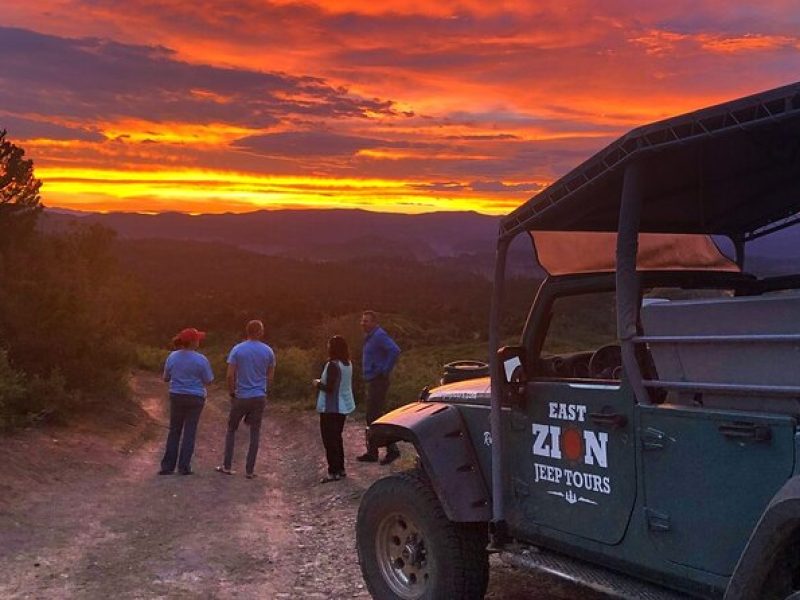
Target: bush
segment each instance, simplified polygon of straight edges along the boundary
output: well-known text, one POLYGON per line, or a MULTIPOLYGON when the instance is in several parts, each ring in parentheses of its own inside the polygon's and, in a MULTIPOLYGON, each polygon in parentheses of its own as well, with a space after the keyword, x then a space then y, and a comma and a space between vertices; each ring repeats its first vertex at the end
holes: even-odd
POLYGON ((57 369, 45 377, 38 375, 27 377, 11 365, 6 351, 0 351, 0 426, 4 429, 42 419, 51 415, 59 408, 69 408, 77 403, 78 394, 66 390, 64 377, 57 369))
POLYGON ((23 404, 27 393, 23 374, 13 369, 8 360, 7 352, 0 350, 0 424, 8 425, 14 415, 23 404))
POLYGON ((135 348, 135 366, 140 369, 152 372, 161 373, 166 359, 169 354, 169 350, 165 348, 159 348, 147 345, 138 344, 135 348))
POLYGON ((26 244, 20 244, 6 252, 2 270, 3 285, 0 289, 0 333, 7 348, 7 359, 24 378, 27 391, 25 412, 29 413, 62 409, 67 412, 102 401, 126 395, 129 369, 134 359, 133 348, 127 339, 136 329, 136 291, 118 269, 111 251, 114 237, 110 231, 96 227, 80 228, 63 235, 36 235, 26 244))
POLYGON ((270 395, 277 402, 283 404, 294 405, 300 408, 314 408, 315 404, 316 393, 312 387, 311 382, 314 378, 319 378, 325 360, 324 353, 293 347, 275 349, 277 364, 274 384, 270 395))

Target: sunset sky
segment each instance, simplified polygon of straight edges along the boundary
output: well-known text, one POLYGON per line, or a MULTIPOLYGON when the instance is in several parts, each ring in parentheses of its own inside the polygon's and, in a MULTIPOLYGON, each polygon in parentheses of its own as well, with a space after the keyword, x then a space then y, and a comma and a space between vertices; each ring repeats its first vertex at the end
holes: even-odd
POLYGON ((33 157, 47 206, 92 210, 216 212, 293 207, 337 207, 409 212, 465 209, 504 214, 628 129, 647 122, 800 79, 800 4, 795 0, 671 0, 450 1, 274 0, 40 0, 4 3, 1 17, 0 126, 33 157))

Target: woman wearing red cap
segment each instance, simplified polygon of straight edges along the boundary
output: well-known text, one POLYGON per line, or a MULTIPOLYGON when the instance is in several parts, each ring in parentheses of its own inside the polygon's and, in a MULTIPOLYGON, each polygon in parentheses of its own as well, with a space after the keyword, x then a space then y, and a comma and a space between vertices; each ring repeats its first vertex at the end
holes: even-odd
POLYGON ((161 465, 160 475, 173 474, 177 462, 178 472, 183 475, 192 475, 191 462, 199 418, 204 406, 206 395, 206 386, 214 379, 209 360, 196 350, 206 334, 192 327, 183 330, 173 338, 174 351, 170 353, 166 361, 163 375, 164 381, 169 382, 170 402, 170 423, 165 452, 161 465))

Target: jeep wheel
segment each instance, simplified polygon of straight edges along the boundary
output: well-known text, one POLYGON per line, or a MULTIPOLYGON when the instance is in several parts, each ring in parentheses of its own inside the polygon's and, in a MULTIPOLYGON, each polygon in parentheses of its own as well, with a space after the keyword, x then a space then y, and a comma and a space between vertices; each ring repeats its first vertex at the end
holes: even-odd
POLYGON ((478 600, 484 597, 488 581, 487 526, 479 523, 454 523, 448 520, 427 478, 419 470, 389 476, 374 483, 365 494, 360 505, 357 524, 357 548, 362 572, 367 586, 373 597, 383 600, 431 600, 444 598, 478 600))

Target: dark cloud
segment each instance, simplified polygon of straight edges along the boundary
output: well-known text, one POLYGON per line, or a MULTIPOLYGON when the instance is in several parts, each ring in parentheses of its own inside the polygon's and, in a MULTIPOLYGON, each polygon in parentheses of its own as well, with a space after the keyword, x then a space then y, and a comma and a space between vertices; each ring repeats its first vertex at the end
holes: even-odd
POLYGON ((291 116, 332 117, 360 117, 368 113, 393 114, 392 102, 359 97, 340 87, 334 87, 318 78, 191 64, 178 60, 171 50, 161 47, 132 45, 94 38, 69 39, 36 33, 28 30, 0 27, 0 53, 3 57, 3 68, 0 72, 0 105, 5 111, 43 114, 81 119, 111 119, 125 117, 156 121, 223 122, 253 127, 266 127, 291 116))
POLYGON ((342 134, 325 131, 287 131, 246 137, 235 141, 232 147, 268 156, 305 157, 336 156, 351 156, 361 150, 382 148, 425 149, 443 148, 441 145, 422 142, 399 141, 342 134))
POLYGON ((6 129, 11 139, 23 139, 42 138, 54 140, 71 140, 97 142, 106 139, 99 132, 85 128, 71 127, 45 121, 35 120, 9 115, 0 115, 0 130, 6 129))
POLYGON ((269 156, 290 156, 295 157, 352 155, 360 150, 374 148, 389 145, 386 141, 377 139, 317 131, 292 131, 246 137, 238 140, 232 144, 235 148, 269 156))

